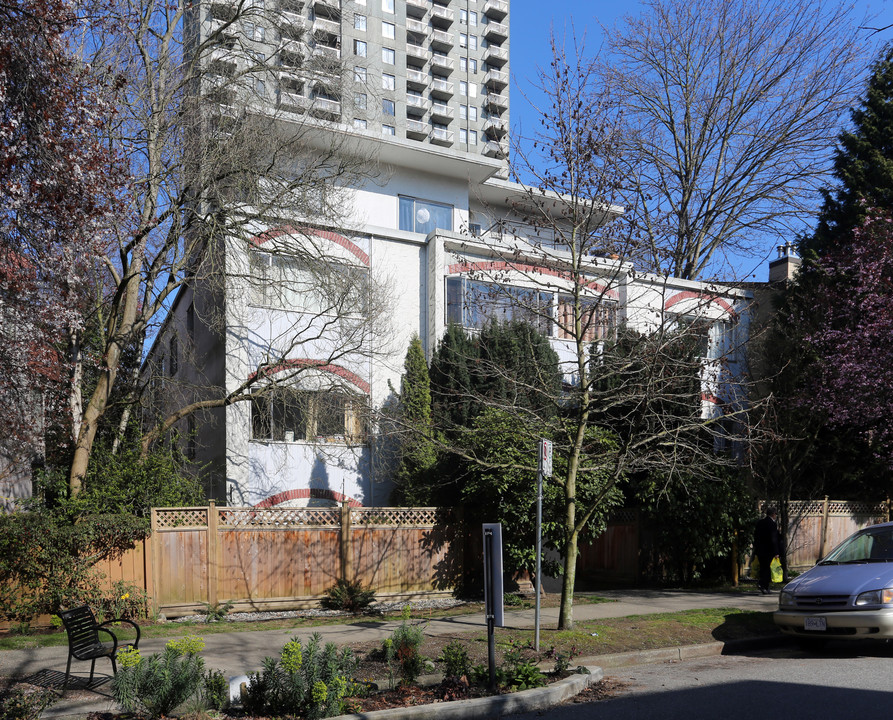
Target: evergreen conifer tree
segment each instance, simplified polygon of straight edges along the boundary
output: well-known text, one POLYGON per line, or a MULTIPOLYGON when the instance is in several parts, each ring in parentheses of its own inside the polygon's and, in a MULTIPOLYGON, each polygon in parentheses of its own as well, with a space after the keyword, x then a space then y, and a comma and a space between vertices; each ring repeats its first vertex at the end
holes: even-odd
POLYGON ((852 129, 841 132, 832 171, 838 185, 824 192, 824 202, 814 234, 801 242, 801 250, 805 256, 812 254, 822 255, 844 243, 848 243, 854 229, 860 226, 872 209, 893 207, 893 101, 893 45, 889 45, 872 67, 865 95, 857 107, 851 110, 852 129))

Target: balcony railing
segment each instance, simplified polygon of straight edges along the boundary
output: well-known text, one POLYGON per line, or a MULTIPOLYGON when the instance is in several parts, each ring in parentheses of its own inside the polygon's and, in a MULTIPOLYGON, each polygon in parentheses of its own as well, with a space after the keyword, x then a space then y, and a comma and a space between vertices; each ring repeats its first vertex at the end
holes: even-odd
POLYGON ((441 128, 432 128, 430 138, 431 142, 434 143, 444 145, 452 145, 454 141, 454 135, 453 131, 445 130, 441 128))
POLYGON ((509 51, 505 48, 494 45, 489 45, 485 50, 485 59, 488 64, 492 66, 497 66, 501 67, 507 63, 509 59, 509 51))
POLYGON ((423 18, 426 14, 429 8, 429 4, 428 0, 406 0, 406 12, 408 17, 423 18))
POLYGON ((317 16, 313 21, 312 27, 315 34, 318 33, 336 36, 340 36, 341 32, 341 27, 340 22, 327 18, 317 16))
POLYGON ((444 71, 448 74, 455 69, 455 63, 454 59, 448 56, 434 53, 431 57, 431 65, 437 67, 444 71))
POLYGON ((329 117, 335 116, 340 117, 341 113, 341 103, 340 101, 322 97, 314 97, 311 102, 311 112, 318 115, 329 117))
POLYGON ((429 25, 422 21, 408 17, 406 21, 406 28, 408 32, 410 32, 427 36, 430 29, 429 25))
POLYGON ((421 89, 427 89, 430 77, 426 72, 409 68, 406 71, 406 80, 408 88, 421 89))
POLYGON ((443 30, 433 29, 431 35, 431 43, 434 48, 450 50, 454 46, 455 42, 453 34, 443 30))
POLYGON ((406 49, 407 62, 423 66, 430 58, 430 51, 420 46, 409 44, 407 44, 406 49))
POLYGON ((503 159, 507 156, 507 149, 500 143, 493 141, 488 141, 484 146, 482 152, 485 156, 503 159))
POLYGON ((501 20, 509 13, 509 3, 505 0, 487 0, 484 6, 483 11, 485 15, 496 20, 501 20))
POLYGON ((444 97, 448 99, 452 97, 454 93, 454 83, 438 78, 433 78, 431 82, 430 89, 432 96, 444 97))
POLYGON ((506 24, 495 22, 491 22, 484 26, 484 37, 493 42, 501 42, 508 38, 508 27, 506 24))
POLYGON ((486 106, 500 110, 505 110, 508 106, 508 98, 504 95, 500 93, 488 93, 485 97, 484 101, 486 106))
POLYGON ((434 102, 431 106, 431 114, 432 118, 435 118, 452 120, 455 115, 455 109, 445 104, 434 102))
POLYGON ((489 118, 491 119, 486 120, 483 127, 484 131, 488 136, 497 138, 501 137, 507 133, 507 126, 505 122, 499 119, 489 118))
POLYGON ((509 81, 508 73, 500 70, 489 70, 484 77, 484 84, 493 89, 500 90, 507 86, 509 81))
POLYGON ((442 5, 432 4, 431 7, 431 16, 432 24, 438 27, 449 27, 453 23, 455 15, 454 11, 451 9, 442 5))
POLYGON ((430 103, 428 99, 422 96, 410 95, 406 95, 407 113, 424 114, 428 109, 430 103))
POLYGON ((407 119, 406 130, 407 137, 411 137, 417 139, 426 139, 430 133, 431 127, 428 123, 422 121, 411 119, 407 119))

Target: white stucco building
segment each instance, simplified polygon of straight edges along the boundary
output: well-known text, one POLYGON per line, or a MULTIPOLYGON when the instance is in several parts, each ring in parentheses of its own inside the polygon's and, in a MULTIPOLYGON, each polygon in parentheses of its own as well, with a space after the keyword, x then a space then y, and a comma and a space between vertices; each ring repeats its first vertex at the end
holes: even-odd
MULTIPOLYGON (((349 76, 337 95, 304 80, 298 67, 285 66, 273 103, 286 107, 323 103, 333 133, 346 133, 388 167, 386 175, 345 190, 351 211, 347 219, 285 217, 259 226, 248 244, 221 239, 227 279, 222 287, 197 283, 181 292, 156 340, 148 364, 155 369, 154 404, 171 407, 203 398, 233 396, 253 382, 277 385, 267 396, 198 412, 179 422, 181 443, 209 481, 209 495, 233 505, 330 503, 344 501, 367 506, 386 505, 391 487, 385 450, 367 421, 366 407, 379 408, 393 399, 409 340, 418 333, 429 358, 450 321, 478 329, 489 316, 511 316, 510 302, 480 302, 488 287, 499 287, 499 297, 536 297, 541 327, 563 360, 571 356, 559 322, 566 307, 561 251, 530 239, 512 207, 526 196, 523 189, 505 180, 509 6, 507 0, 392 0, 283 2, 280 10, 293 22, 312 28, 306 51, 340 56, 349 76)), ((709 329, 708 360, 723 357, 723 363, 704 363, 704 413, 738 401, 729 378, 740 372, 747 329, 748 291, 636 274, 620 259, 592 258, 588 269, 594 314, 592 341, 621 321, 645 333, 668 317, 698 317, 709 329)), ((275 34, 252 27, 252 43, 276 43, 275 34)), ((215 0, 204 23, 224 16, 215 0)))

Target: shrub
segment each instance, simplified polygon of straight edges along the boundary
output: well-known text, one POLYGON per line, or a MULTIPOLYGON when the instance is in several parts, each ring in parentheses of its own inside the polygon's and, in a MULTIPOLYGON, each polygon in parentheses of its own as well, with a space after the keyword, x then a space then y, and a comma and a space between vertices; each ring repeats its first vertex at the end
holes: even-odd
POLYGON ((0 694, 0 716, 5 720, 38 720, 42 712, 58 699, 55 693, 51 690, 43 688, 30 692, 20 688, 15 688, 0 694))
POLYGON ((547 683, 547 679, 534 662, 523 657, 522 649, 517 643, 512 643, 509 649, 505 651, 500 676, 500 684, 506 687, 513 692, 543 686, 547 683))
POLYGON ((229 704, 229 683, 221 671, 214 669, 206 672, 203 680, 202 697, 202 702, 205 707, 209 709, 220 710, 225 709, 229 704))
POLYGON ((445 677, 458 677, 467 676, 469 672, 470 663, 468 654, 463 644, 457 640, 453 640, 443 648, 440 660, 443 664, 445 677))
POLYGON ((92 605, 97 618, 111 619, 116 618, 141 619, 147 617, 148 597, 144 589, 123 580, 118 580, 113 585, 112 590, 96 600, 92 605))
POLYGON ((126 712, 144 714, 154 719, 168 714, 181 704, 201 691, 203 684, 204 661, 197 655, 205 645, 199 637, 188 636, 168 641, 163 653, 143 659, 135 648, 118 652, 119 669, 112 682, 112 696, 126 712))
POLYGON ((321 636, 315 632, 305 647, 298 638, 294 638, 283 647, 279 659, 265 658, 262 671, 251 675, 245 698, 245 710, 251 715, 298 715, 311 720, 342 714, 344 707, 343 699, 353 684, 352 678, 357 666, 356 658, 348 647, 340 651, 334 643, 328 643, 320 649, 321 636))
POLYGON ((205 622, 208 623, 218 622, 224 620, 228 614, 232 609, 234 604, 231 600, 224 602, 218 602, 213 604, 209 603, 203 603, 204 607, 200 612, 205 615, 205 622))
POLYGON ((367 611, 369 607, 375 600, 375 594, 373 590, 364 587, 357 581, 349 581, 340 577, 335 585, 327 590, 325 596, 321 601, 322 608, 333 610, 340 610, 356 614, 367 611))
POLYGON ((426 659, 419 652, 424 637, 422 626, 410 624, 410 606, 406 605, 403 610, 401 624, 384 643, 383 648, 386 662, 390 670, 396 663, 401 679, 401 684, 408 685, 414 684, 424 668, 426 659))

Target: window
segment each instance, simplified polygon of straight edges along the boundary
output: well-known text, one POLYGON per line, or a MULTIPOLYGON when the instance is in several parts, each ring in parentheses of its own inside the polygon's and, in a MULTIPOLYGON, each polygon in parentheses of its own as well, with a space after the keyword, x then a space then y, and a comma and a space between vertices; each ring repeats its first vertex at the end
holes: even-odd
POLYGON ((467 24, 468 20, 468 11, 465 9, 460 9, 460 13, 459 20, 460 24, 467 24))
POLYGON ((459 33, 459 44, 461 48, 468 48, 468 35, 464 33, 459 33))
POLYGON ((263 395, 251 401, 251 425, 252 439, 285 442, 316 440, 331 440, 363 441, 365 434, 363 420, 363 404, 361 399, 341 391, 305 391, 287 387, 273 387, 263 395))
POLYGON ((470 59, 469 62, 469 66, 470 70, 472 73, 476 73, 478 68, 477 67, 477 60, 475 59, 470 59))
POLYGON ((470 328, 483 328, 489 321, 504 322, 519 320, 529 323, 545 336, 549 336, 551 332, 552 293, 544 292, 533 289, 470 280, 460 277, 448 277, 446 281, 447 300, 446 305, 447 322, 454 322, 470 328))
POLYGON ((396 86, 396 79, 394 75, 385 73, 382 76, 382 88, 386 90, 395 90, 396 86))
POLYGON ((382 21, 382 37, 386 39, 395 39, 395 24, 382 21))
POLYGON ((382 11, 393 14, 395 12, 394 5, 394 0, 382 0, 382 11))
POLYGON ((468 45, 469 49, 474 50, 478 50, 478 40, 477 36, 471 35, 468 39, 468 45))
POLYGON ((367 19, 365 15, 355 14, 354 17, 354 29, 361 31, 366 31, 367 27, 367 19))
POLYGON ((256 27, 254 39, 258 42, 265 42, 265 26, 259 25, 256 27))
POLYGON ((472 82, 468 84, 468 95, 473 98, 477 96, 477 83, 472 82))
POLYGON ((399 201, 399 229, 423 233, 427 234, 436 229, 452 230, 452 206, 400 196, 399 201))
POLYGON ((367 129, 367 120, 359 118, 353 118, 353 127, 356 129, 367 129))
POLYGON ((255 82, 255 91, 259 98, 265 98, 266 94, 266 88, 265 81, 256 77, 255 82))
POLYGON ((354 66, 354 81, 366 84, 367 76, 367 72, 366 68, 358 66, 354 66))
POLYGON ((459 94, 462 96, 468 96, 468 83, 465 81, 459 81, 459 94))
POLYGON ((367 95, 364 93, 354 93, 354 104, 357 109, 365 110, 367 106, 367 95))
POLYGON ((387 125, 382 125, 382 131, 384 135, 392 136, 396 136, 396 130, 395 126, 387 125))
POLYGON ((468 68, 468 61, 467 57, 462 56, 464 57, 460 57, 460 71, 465 72, 467 72, 468 68))
POLYGON ((382 48, 382 59, 383 63, 391 65, 395 65, 395 50, 391 48, 386 48, 382 48))
POLYGON ((395 116, 395 102, 392 100, 386 98, 382 100, 382 111, 383 115, 392 117, 395 116))
MULTIPOLYGON (((616 306, 612 303, 601 302, 593 298, 581 298, 580 303, 581 327, 582 340, 589 342, 608 338, 613 336, 616 325, 616 306)), ((556 337, 563 339, 574 339, 575 334, 574 321, 574 300, 572 295, 559 295, 557 311, 557 328, 556 337)))
POLYGON ((469 130, 469 136, 468 141, 470 145, 476 145, 477 143, 477 132, 473 130, 469 130))
POLYGON ((367 57, 367 42, 358 40, 354 39, 354 55, 361 57, 367 57))
POLYGON ((467 144, 468 140, 468 132, 466 128, 460 128, 459 133, 459 139, 461 144, 467 144))
POLYGON ((459 105, 459 115, 460 119, 465 120, 468 118, 468 105, 459 105))
POLYGON ((478 21, 478 14, 474 11, 469 11, 469 26, 476 26, 478 21))
POLYGON ((478 109, 472 105, 469 109, 469 120, 476 122, 478 119, 478 109))
POLYGON ((187 334, 190 341, 194 342, 195 336, 195 308, 194 303, 191 303, 187 309, 186 314, 186 324, 187 334))

